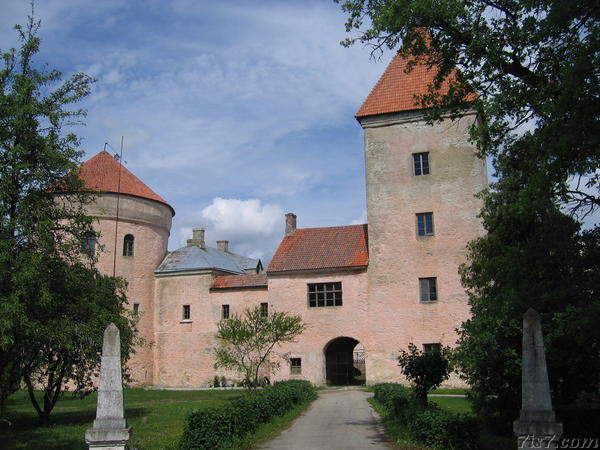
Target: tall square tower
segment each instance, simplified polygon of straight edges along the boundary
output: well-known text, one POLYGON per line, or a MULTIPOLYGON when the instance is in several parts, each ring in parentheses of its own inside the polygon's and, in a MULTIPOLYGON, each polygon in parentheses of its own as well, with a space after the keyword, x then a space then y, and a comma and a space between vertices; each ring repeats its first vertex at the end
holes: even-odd
POLYGON ((457 338, 455 330, 469 315, 467 297, 460 283, 459 265, 464 262, 467 243, 483 234, 483 228, 478 217, 482 203, 474 196, 488 185, 485 161, 477 156, 474 144, 469 141, 469 128, 478 118, 475 111, 467 111, 460 119, 453 121, 447 118, 433 125, 428 124, 414 95, 425 94, 436 72, 424 66, 416 66, 407 74, 407 59, 397 54, 355 116, 364 130, 369 246, 368 288, 369 312, 375 328, 372 341, 364 344, 370 349, 367 373, 379 375, 372 382, 398 378, 398 369, 390 350, 390 339, 399 350, 412 342, 422 349, 432 344, 453 345, 457 338))

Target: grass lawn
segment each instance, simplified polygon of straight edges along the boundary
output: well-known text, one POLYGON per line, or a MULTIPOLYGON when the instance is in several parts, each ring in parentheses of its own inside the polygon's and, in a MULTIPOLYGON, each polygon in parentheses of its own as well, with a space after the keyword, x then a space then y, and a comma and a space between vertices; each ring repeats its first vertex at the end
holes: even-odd
POLYGON ((437 404, 440 408, 450 410, 459 413, 467 414, 472 415, 472 409, 470 401, 468 399, 460 397, 431 397, 427 400, 431 403, 437 404))
POLYGON ((469 393, 469 389, 458 389, 441 388, 437 389, 434 389, 429 392, 429 394, 446 394, 461 395, 465 395, 469 393))
MULTIPOLYGON (((175 449, 182 434, 187 415, 191 410, 219 405, 243 395, 242 391, 231 390, 215 391, 147 391, 140 389, 126 389, 124 393, 128 425, 133 427, 133 435, 128 445, 142 449, 175 449)), ((9 429, 5 424, 0 424, 0 449, 87 449, 84 439, 85 430, 90 428, 95 417, 97 395, 94 393, 82 400, 74 398, 67 394, 60 399, 50 417, 51 426, 44 428, 37 426, 38 417, 25 391, 20 391, 9 397, 3 416, 13 423, 9 429)))

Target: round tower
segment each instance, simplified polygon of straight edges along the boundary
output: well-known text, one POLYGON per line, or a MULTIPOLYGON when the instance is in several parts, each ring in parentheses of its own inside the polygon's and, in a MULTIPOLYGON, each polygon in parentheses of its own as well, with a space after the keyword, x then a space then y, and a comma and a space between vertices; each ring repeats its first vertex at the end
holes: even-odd
MULTIPOLYGON (((175 213, 172 207, 108 153, 103 151, 81 165, 79 175, 85 184, 85 188, 97 191, 95 201, 86 207, 87 214, 97 219, 93 227, 99 234, 98 243, 93 243, 98 259, 97 268, 104 274, 122 277, 128 282, 127 295, 129 306, 133 313, 139 315, 139 326, 140 336, 148 342, 154 341, 154 271, 166 254, 172 219, 175 213)), ((129 365, 134 385, 151 385, 153 381, 153 349, 147 346, 137 350, 130 360, 129 365)))

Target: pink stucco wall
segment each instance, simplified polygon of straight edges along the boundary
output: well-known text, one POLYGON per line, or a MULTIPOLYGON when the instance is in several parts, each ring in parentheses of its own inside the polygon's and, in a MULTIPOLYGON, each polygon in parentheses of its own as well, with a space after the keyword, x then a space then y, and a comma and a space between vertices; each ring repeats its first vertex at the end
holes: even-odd
POLYGON ((171 211, 167 206, 153 201, 122 195, 119 201, 120 207, 116 238, 116 265, 114 265, 115 236, 116 196, 112 194, 99 194, 94 204, 89 206, 89 213, 97 218, 94 228, 100 235, 98 242, 98 269, 103 273, 113 276, 113 265, 115 275, 122 277, 128 282, 127 295, 129 302, 129 309, 133 310, 133 303, 139 303, 139 336, 145 340, 147 345, 136 348, 136 353, 132 355, 128 365, 134 385, 150 385, 154 384, 153 373, 154 350, 152 344, 154 337, 154 270, 162 260, 166 252, 171 220, 171 211), (123 256, 123 240, 126 234, 134 235, 134 256, 123 256))
POLYGON ((365 134, 365 150, 369 236, 368 296, 370 300, 373 334, 368 356, 370 370, 367 374, 369 382, 394 380, 399 372, 394 359, 396 349, 406 348, 410 341, 420 346, 424 343, 440 343, 453 346, 457 337, 454 330, 469 317, 467 297, 461 285, 458 266, 465 261, 466 244, 484 233, 478 216, 482 202, 474 196, 488 185, 485 162, 477 157, 474 146, 468 139, 468 128, 476 118, 474 114, 468 115, 457 121, 446 120, 433 126, 426 124, 418 114, 399 114, 362 121, 365 134), (430 303, 419 302, 419 278, 437 277, 438 300, 430 303), (416 237, 416 213, 433 212, 434 224, 434 237, 416 237), (429 152, 430 175, 414 176, 412 153, 429 152))
POLYGON ((364 270, 350 272, 344 271, 279 275, 269 276, 269 301, 274 309, 300 315, 309 328, 294 343, 286 344, 281 349, 281 353, 288 353, 290 358, 302 358, 302 375, 292 377, 288 364, 282 364, 282 369, 275 375, 274 379, 302 378, 320 385, 325 383, 325 374, 324 351, 327 344, 337 337, 352 337, 367 346, 372 345, 370 325, 368 320, 369 302, 367 296, 367 276, 364 270), (308 307, 307 283, 325 283, 328 282, 342 282, 342 306, 328 307, 308 307))
MULTIPOLYGON (((255 306, 268 300, 266 289, 209 291, 214 276, 208 272, 187 275, 182 272, 176 276, 158 276, 156 280, 156 298, 155 369, 154 384, 161 387, 182 386, 205 386, 212 381, 216 372, 214 368, 214 350, 216 343, 217 324, 221 319, 221 305, 230 304, 230 314, 240 313, 246 308, 255 306), (182 311, 185 304, 190 304, 191 317, 189 321, 182 321, 182 311)), ((229 379, 233 378, 232 374, 224 372, 217 373, 227 375, 229 379)))

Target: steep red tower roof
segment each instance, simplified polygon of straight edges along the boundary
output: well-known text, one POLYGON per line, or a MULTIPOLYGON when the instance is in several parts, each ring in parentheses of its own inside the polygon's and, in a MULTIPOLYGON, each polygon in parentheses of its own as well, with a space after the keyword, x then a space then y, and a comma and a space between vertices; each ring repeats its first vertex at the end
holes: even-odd
POLYGON ((117 160, 105 151, 102 151, 82 164, 78 172, 79 177, 84 181, 84 188, 100 192, 106 192, 126 194, 144 198, 160 202, 172 208, 166 201, 153 191, 123 165, 120 165, 117 160), (119 187, 119 170, 121 171, 120 178, 120 190, 119 187))
MULTIPOLYGON (((396 54, 356 114, 356 118, 375 115, 421 109, 421 105, 415 100, 415 96, 428 93, 428 87, 433 81, 438 69, 422 64, 413 66, 410 72, 406 73, 409 58, 396 54)), ((441 86, 440 94, 444 95, 448 92, 449 82, 447 78, 441 86)), ((468 100, 475 99, 475 94, 468 96, 468 100)))
POLYGON ((352 225, 323 228, 312 228, 298 229, 292 234, 284 237, 271 261, 267 271, 269 273, 287 271, 322 269, 333 268, 359 268, 368 266, 368 244, 367 225, 352 225))

